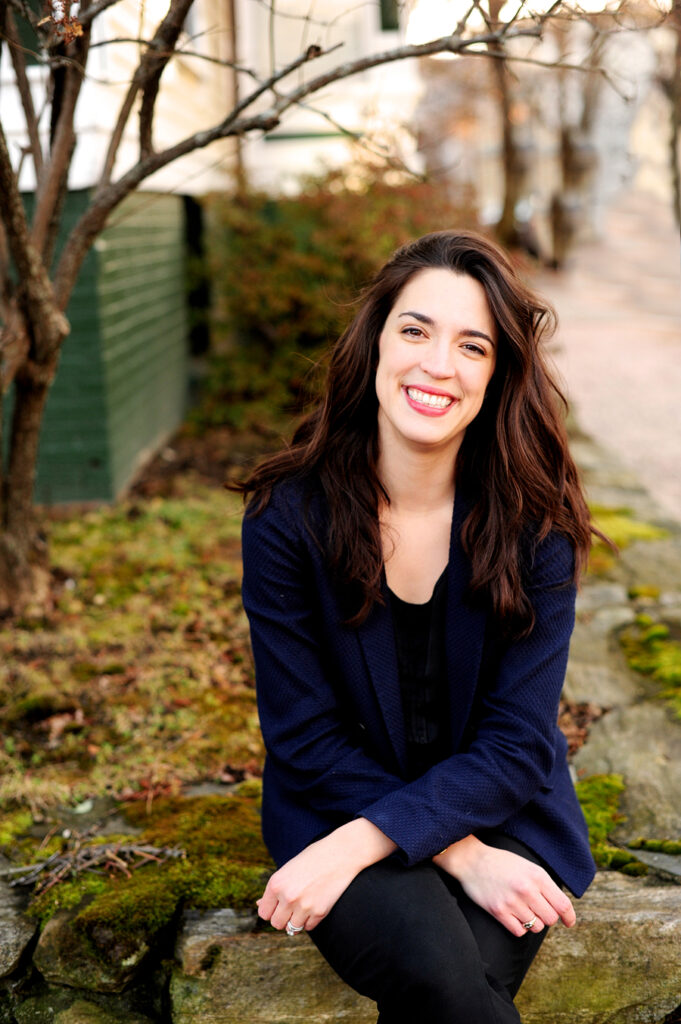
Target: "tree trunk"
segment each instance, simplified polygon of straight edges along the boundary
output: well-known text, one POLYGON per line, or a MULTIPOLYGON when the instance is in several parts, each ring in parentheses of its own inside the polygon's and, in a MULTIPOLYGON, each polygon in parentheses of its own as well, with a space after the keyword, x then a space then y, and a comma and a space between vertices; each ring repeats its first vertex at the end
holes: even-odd
POLYGON ((516 207, 522 193, 523 181, 523 169, 516 141, 511 115, 512 104, 505 58, 500 57, 492 60, 497 86, 502 127, 502 159, 504 195, 502 213, 496 229, 501 242, 507 245, 515 244, 517 237, 515 214, 516 207))
POLYGON ((670 161, 672 181, 674 213, 677 225, 681 230, 681 154, 680 150, 681 136, 681 0, 676 0, 672 10, 672 24, 676 32, 676 41, 670 88, 670 161))
POLYGON ((2 507, 2 528, 0 532, 0 613, 20 613, 30 605, 44 608, 48 597, 49 581, 47 545, 37 522, 32 503, 41 424, 50 384, 54 376, 56 364, 31 374, 22 371, 15 379, 14 406, 9 442, 9 463, 4 485, 2 507))

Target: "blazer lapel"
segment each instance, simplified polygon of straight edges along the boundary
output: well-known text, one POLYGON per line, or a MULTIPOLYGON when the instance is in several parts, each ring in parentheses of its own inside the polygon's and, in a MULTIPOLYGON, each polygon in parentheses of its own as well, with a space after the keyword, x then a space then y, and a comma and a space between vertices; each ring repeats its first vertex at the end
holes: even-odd
POLYGON ((384 604, 374 604, 371 612, 357 632, 388 736, 401 770, 406 773, 406 742, 393 623, 389 600, 389 594, 384 574, 382 584, 384 604))
POLYGON ((486 621, 486 614, 483 608, 473 606, 464 598, 470 581, 470 564, 464 553, 461 542, 461 527, 471 508, 464 495, 457 489, 452 525, 448 574, 446 643, 447 647, 447 667, 449 684, 452 749, 456 750, 461 740, 471 709, 482 656, 486 621))

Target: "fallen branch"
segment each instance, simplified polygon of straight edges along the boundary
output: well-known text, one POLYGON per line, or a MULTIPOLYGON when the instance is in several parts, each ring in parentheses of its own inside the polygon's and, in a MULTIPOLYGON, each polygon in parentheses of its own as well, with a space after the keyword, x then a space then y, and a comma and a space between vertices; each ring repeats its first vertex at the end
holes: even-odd
POLYGON ((42 861, 0 870, 0 877, 9 878, 10 887, 36 885, 35 897, 46 891, 59 882, 86 872, 119 872, 130 878, 132 872, 144 864, 172 859, 181 859, 186 856, 185 850, 177 848, 160 848, 143 844, 101 843, 83 842, 85 836, 77 833, 68 837, 65 848, 42 861))

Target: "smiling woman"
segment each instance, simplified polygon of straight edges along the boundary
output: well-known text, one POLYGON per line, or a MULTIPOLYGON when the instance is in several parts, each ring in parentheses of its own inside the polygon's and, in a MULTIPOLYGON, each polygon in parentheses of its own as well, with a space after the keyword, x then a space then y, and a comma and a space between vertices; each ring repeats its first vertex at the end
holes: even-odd
POLYGON ((333 350, 326 392, 285 451, 269 458, 237 488, 250 497, 243 533, 243 600, 250 622, 261 725, 267 751, 263 797, 263 833, 278 867, 258 903, 260 916, 292 937, 305 930, 343 979, 378 1002, 380 1024, 513 1023, 520 1020, 512 1000, 548 928, 559 920, 571 927, 576 913, 562 886, 581 896, 594 874, 585 825, 566 766, 566 744, 555 723, 574 615, 575 584, 591 543, 589 516, 566 441, 556 389, 544 364, 540 342, 551 311, 520 282, 504 253, 479 235, 440 231, 400 249, 369 285, 358 313, 333 350))
POLYGON ((434 268, 419 272, 404 287, 397 304, 389 314, 379 339, 379 360, 376 373, 376 390, 379 404, 378 423, 384 459, 390 443, 445 447, 452 465, 468 425, 478 413, 495 366, 495 328, 484 290, 476 279, 444 269, 434 268))

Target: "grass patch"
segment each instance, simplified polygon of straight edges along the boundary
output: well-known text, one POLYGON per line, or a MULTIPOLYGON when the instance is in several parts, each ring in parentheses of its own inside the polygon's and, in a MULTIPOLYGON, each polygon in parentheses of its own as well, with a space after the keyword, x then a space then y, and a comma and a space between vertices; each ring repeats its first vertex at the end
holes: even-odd
POLYGON ((622 777, 616 774, 597 774, 577 782, 576 787, 577 795, 588 825, 590 846, 595 861, 599 868, 617 870, 625 874, 637 876, 647 874, 647 867, 638 860, 635 855, 612 845, 609 841, 609 837, 616 825, 625 818, 620 811, 620 799, 625 787, 622 777))
POLYGON ((55 605, 46 617, 9 622, 0 629, 0 836, 4 827, 3 816, 18 808, 39 812, 56 804, 76 804, 93 795, 127 799, 141 794, 149 799, 179 791, 183 784, 200 780, 235 781, 260 774, 263 750, 258 727, 247 621, 240 602, 240 501, 223 490, 187 484, 181 496, 133 501, 56 519, 48 524, 55 579, 55 605))

